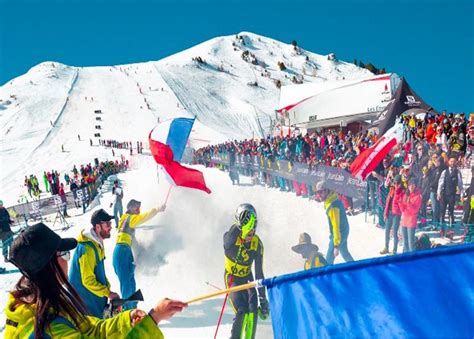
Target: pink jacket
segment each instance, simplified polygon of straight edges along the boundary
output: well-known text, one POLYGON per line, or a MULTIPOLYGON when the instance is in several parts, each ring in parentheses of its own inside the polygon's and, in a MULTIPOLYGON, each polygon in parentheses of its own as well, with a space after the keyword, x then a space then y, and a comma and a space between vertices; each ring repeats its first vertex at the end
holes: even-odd
POLYGON ((415 228, 417 224, 417 215, 421 207, 422 199, 421 191, 417 190, 412 193, 411 192, 408 196, 404 195, 399 205, 402 212, 401 221, 400 225, 409 228, 415 228))

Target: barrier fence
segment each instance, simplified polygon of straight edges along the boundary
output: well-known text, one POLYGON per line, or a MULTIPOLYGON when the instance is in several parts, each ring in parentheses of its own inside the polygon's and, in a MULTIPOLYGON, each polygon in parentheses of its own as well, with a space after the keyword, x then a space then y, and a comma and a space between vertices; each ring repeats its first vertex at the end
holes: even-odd
MULTIPOLYGON (((235 170, 246 176, 263 178, 262 182, 268 183, 269 179, 273 186, 282 187, 281 180, 294 181, 308 185, 308 190, 319 181, 325 180, 328 188, 337 192, 342 195, 357 199, 357 204, 362 207, 365 212, 365 221, 379 224, 381 228, 385 227, 384 216, 385 205, 389 190, 377 181, 363 181, 355 178, 348 172, 342 169, 323 165, 313 167, 300 163, 295 163, 285 160, 271 160, 262 156, 238 155, 231 161, 229 154, 219 154, 200 161, 207 166, 212 166, 231 172, 235 170)), ((454 233, 464 233, 464 242, 472 242, 474 238, 474 225, 466 225, 461 223, 463 211, 456 207, 454 213, 455 217, 454 224, 432 221, 432 209, 428 201, 423 201, 424 205, 419 214, 420 227, 427 226, 427 230, 434 230, 445 229, 450 230, 454 233)))
POLYGON ((272 160, 262 156, 240 155, 235 155, 235 161, 230 159, 229 154, 223 154, 210 157, 210 161, 211 165, 219 165, 224 167, 228 167, 231 172, 234 168, 239 169, 246 175, 253 176, 257 174, 260 176, 264 175, 268 181, 268 175, 272 179, 276 178, 283 179, 305 184, 311 186, 319 182, 324 180, 327 188, 349 197, 363 199, 367 188, 367 182, 353 177, 348 171, 338 168, 318 164, 314 166, 310 166, 306 164, 284 160, 272 160))

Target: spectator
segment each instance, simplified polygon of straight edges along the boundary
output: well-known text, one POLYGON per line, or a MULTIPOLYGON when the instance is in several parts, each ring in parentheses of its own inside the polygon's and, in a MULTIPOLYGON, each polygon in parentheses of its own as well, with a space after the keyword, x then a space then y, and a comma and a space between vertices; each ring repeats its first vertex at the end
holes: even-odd
POLYGON ((123 190, 123 188, 119 186, 118 180, 114 180, 114 185, 112 189, 112 193, 115 197, 115 200, 113 204, 114 217, 116 226, 117 229, 119 224, 119 219, 123 214, 123 209, 122 200, 124 195, 123 190))
POLYGON ((163 338, 163 334, 156 325, 162 320, 169 318, 175 313, 183 310, 187 305, 181 302, 167 299, 163 300, 156 305, 148 315, 139 309, 128 312, 123 312, 113 318, 102 320, 93 317, 87 316, 85 306, 72 284, 68 281, 66 273, 67 268, 66 253, 76 247, 77 243, 75 239, 69 238, 62 239, 45 225, 40 223, 32 226, 22 233, 18 237, 13 243, 10 252, 10 258, 12 263, 19 268, 23 275, 9 296, 5 312, 7 320, 4 333, 6 338, 22 338, 45 337, 56 338, 89 337, 102 338, 119 336, 132 338, 147 337, 163 338))
POLYGON ((422 218, 422 222, 423 226, 426 224, 427 212, 427 204, 430 198, 430 186, 431 182, 430 181, 431 179, 428 172, 428 167, 424 166, 422 170, 421 188, 422 198, 422 203, 420 213, 420 217, 422 218))
POLYGON ((434 223, 439 223, 440 219, 440 203, 437 192, 438 188, 439 182, 440 177, 445 168, 442 158, 438 156, 434 156, 434 166, 430 169, 429 173, 430 191, 430 196, 432 211, 432 219, 434 223))
POLYGON ((62 209, 63 217, 70 217, 67 212, 67 198, 64 189, 64 184, 62 183, 61 182, 58 194, 61 200, 62 205, 62 209))
POLYGON ((448 163, 448 168, 443 171, 440 177, 437 191, 438 199, 441 203, 441 236, 445 236, 445 217, 446 209, 448 209, 449 219, 450 225, 454 224, 454 211, 456 199, 456 195, 457 191, 462 197, 463 187, 461 174, 456 165, 456 159, 454 156, 450 156, 448 163))
POLYGON ((305 260, 304 265, 304 269, 306 270, 314 268, 326 266, 328 264, 326 260, 323 255, 319 251, 319 247, 315 244, 313 244, 310 235, 306 233, 302 233, 299 237, 299 241, 298 244, 292 247, 293 251, 300 254, 305 260))
POLYGON ((8 252, 9 244, 13 236, 13 233, 10 226, 13 222, 10 217, 8 210, 3 206, 3 202, 4 201, 0 200, 0 239, 2 242, 2 249, 5 262, 8 262, 8 252))
POLYGON ((346 213, 341 202, 337 197, 337 194, 329 190, 325 181, 317 182, 316 191, 317 201, 324 202, 324 208, 328 217, 330 234, 330 239, 326 259, 328 263, 332 265, 335 259, 340 253, 346 262, 353 261, 353 259, 348 249, 347 243, 349 232, 349 225, 346 213))
POLYGON ((400 205, 399 203, 402 214, 401 215, 401 221, 402 231, 404 243, 403 252, 407 252, 415 250, 415 232, 417 224, 417 216, 421 207, 422 200, 421 193, 417 188, 416 183, 416 179, 413 178, 408 181, 408 189, 405 195, 401 200, 400 205))
POLYGON ((44 185, 45 187, 45 191, 48 192, 49 192, 48 177, 46 171, 44 171, 43 178, 44 185))
POLYGON ((467 190, 466 191, 465 202, 463 212, 463 218, 462 222, 466 225, 473 225, 474 223, 474 166, 472 167, 471 168, 471 182, 467 190))
POLYGON ((80 204, 77 193, 78 187, 76 181, 73 179, 72 181, 71 179, 70 190, 73 194, 74 201, 76 209, 80 207, 80 204))
POLYGON ((78 246, 74 254, 70 271, 69 276, 71 283, 75 288, 87 307, 87 314, 98 318, 102 318, 104 309, 108 299, 116 299, 120 295, 110 290, 110 284, 106 277, 104 263, 105 257, 104 240, 110 238, 111 224, 110 220, 113 219, 104 209, 99 209, 92 214, 91 220, 92 228, 87 231, 83 230, 78 239, 78 246))
MULTIPOLYGON (((149 211, 144 213, 140 213, 141 202, 131 199, 127 205, 127 211, 120 219, 116 245, 114 249, 113 258, 113 264, 114 270, 119 279, 121 292, 123 298, 127 298, 133 294, 136 290, 135 273, 135 265, 132 250, 132 242, 135 237, 135 228, 154 217, 156 214, 165 210, 166 206, 164 205, 157 209, 154 208, 149 211)), ((137 303, 129 303, 123 308, 127 309, 136 308, 137 303)))
POLYGON ((392 230, 393 238, 393 249, 392 254, 397 254, 398 248, 398 234, 400 223, 401 217, 401 213, 400 204, 402 201, 404 194, 404 190, 402 184, 402 180, 400 175, 396 175, 394 179, 392 184, 390 184, 390 189, 388 194, 384 213, 384 217, 386 221, 385 236, 385 245, 384 249, 379 254, 388 254, 389 252, 390 235, 392 230))

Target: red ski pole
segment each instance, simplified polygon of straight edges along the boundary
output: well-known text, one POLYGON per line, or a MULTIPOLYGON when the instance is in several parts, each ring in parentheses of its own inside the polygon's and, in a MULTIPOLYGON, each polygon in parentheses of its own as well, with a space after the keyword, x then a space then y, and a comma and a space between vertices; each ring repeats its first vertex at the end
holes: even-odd
MULTIPOLYGON (((219 317, 218 322, 215 333, 214 338, 215 339, 217 338, 217 335, 220 324, 222 319, 223 313, 225 309, 225 308, 229 293, 226 293, 222 307, 219 317)), ((231 286, 233 282, 233 276, 231 275, 230 277, 228 286, 231 286)))

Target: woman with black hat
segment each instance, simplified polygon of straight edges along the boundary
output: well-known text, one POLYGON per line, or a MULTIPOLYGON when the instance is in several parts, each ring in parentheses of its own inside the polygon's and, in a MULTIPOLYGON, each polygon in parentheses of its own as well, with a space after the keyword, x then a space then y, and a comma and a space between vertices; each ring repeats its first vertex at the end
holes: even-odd
POLYGON ((172 317, 175 313, 183 310, 187 305, 178 301, 165 299, 160 302, 147 314, 140 310, 126 311, 112 318, 104 320, 84 315, 86 312, 84 304, 74 288, 67 279, 64 254, 77 246, 76 240, 72 238, 61 238, 44 224, 40 223, 30 227, 19 235, 14 241, 10 249, 10 262, 20 269, 23 275, 9 296, 5 313, 7 317, 5 331, 5 338, 43 338, 47 337, 54 338, 64 337, 89 336, 99 338, 127 337, 132 338, 144 337, 163 338, 161 331, 156 325, 160 321, 172 317))

